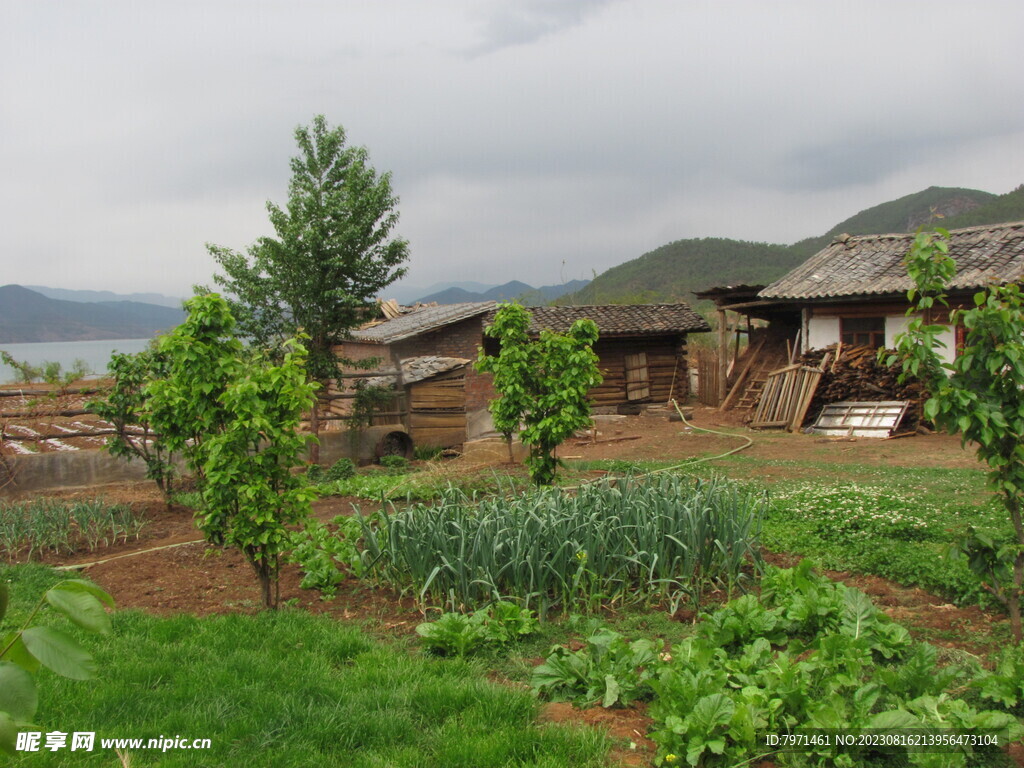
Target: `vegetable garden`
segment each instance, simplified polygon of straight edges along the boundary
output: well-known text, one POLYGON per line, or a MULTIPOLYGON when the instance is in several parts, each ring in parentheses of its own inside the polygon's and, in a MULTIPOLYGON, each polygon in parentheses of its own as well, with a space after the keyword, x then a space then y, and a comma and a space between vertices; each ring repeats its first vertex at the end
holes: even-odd
MULTIPOLYGON (((531 489, 527 477, 446 472, 462 489, 435 482, 433 464, 366 470, 341 467, 310 479, 321 490, 373 497, 403 483, 422 499, 409 503, 356 502, 362 514, 332 519, 349 501, 321 506, 323 521, 305 539, 298 565, 285 566, 280 617, 256 613, 257 593, 239 555, 189 559, 189 568, 213 569, 219 582, 239 570, 239 592, 252 599, 226 605, 227 617, 176 616, 189 600, 165 608, 167 619, 119 610, 110 636, 79 638, 96 658, 100 678, 88 685, 41 675, 38 720, 45 729, 84 719, 105 735, 176 733, 207 735, 241 762, 289 753, 295 766, 340 759, 355 764, 507 765, 1014 765, 1013 756, 990 746, 938 753, 860 751, 818 744, 802 751, 772 751, 758 737, 810 728, 976 728, 1012 740, 1022 714, 1024 659, 1007 647, 1006 623, 994 620, 944 633, 938 626, 984 615, 971 604, 990 604, 968 568, 956 572, 936 555, 970 522, 996 532, 1006 522, 988 505, 982 472, 971 469, 905 469, 766 458, 781 452, 765 449, 765 456, 738 456, 685 471, 658 473, 645 480, 586 481, 602 468, 653 470, 677 462, 601 462, 571 466, 565 481, 579 490, 531 489), (931 574, 954 574, 928 588, 961 605, 926 627, 902 626, 860 591, 826 579, 805 565, 780 569, 758 560, 761 541, 769 552, 801 551, 832 567, 869 572, 937 560, 931 574), (612 742, 594 730, 535 724, 537 697, 627 719, 641 732, 612 742), (319 558, 322 588, 296 591, 299 578, 318 584, 317 572, 302 569, 319 558), (710 544, 702 557, 686 558, 699 541, 710 544), (529 686, 535 693, 483 680, 491 678, 529 686), (312 717, 332 736, 302 724, 312 717), (768 483, 757 478, 768 473, 788 478, 768 483), (194 675, 214 681, 199 691, 194 675), (529 525, 529 538, 511 535, 529 525), (430 547, 440 554, 428 568, 430 547)), ((59 577, 37 567, 18 566, 7 573, 15 596, 13 615, 59 577)), ((21 756, 15 765, 108 764, 117 757, 108 751, 104 759, 57 753, 21 756)), ((87 570, 122 606, 133 602, 111 577, 135 558, 87 570)), ((152 554, 169 585, 199 571, 172 572, 189 548, 152 554)), ((205 765, 204 759, 181 752, 151 763, 135 751, 133 765, 205 765)))

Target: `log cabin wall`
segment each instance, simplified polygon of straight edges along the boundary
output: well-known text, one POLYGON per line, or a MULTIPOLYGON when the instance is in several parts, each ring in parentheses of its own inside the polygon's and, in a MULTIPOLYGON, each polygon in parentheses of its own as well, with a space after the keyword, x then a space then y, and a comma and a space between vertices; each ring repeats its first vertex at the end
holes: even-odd
POLYGON ((594 348, 604 380, 602 384, 590 391, 590 400, 595 407, 611 407, 637 403, 665 403, 672 397, 683 401, 688 395, 688 371, 685 336, 599 339, 594 348), (638 364, 642 365, 646 361, 646 381, 637 368, 638 364), (627 390, 627 378, 633 380, 627 390), (627 368, 634 372, 628 374, 627 368))
POLYGON ((466 367, 446 372, 407 386, 409 409, 409 429, 416 445, 444 448, 464 443, 466 439, 466 404, 465 389, 466 367))
MULTIPOLYGON (((598 365, 604 378, 603 383, 591 390, 589 399, 594 407, 616 407, 630 404, 665 403, 671 397, 684 401, 689 394, 686 336, 682 335, 599 338, 593 349, 600 359, 598 365), (647 394, 631 400, 627 392, 627 357, 641 353, 646 356, 647 394)), ((488 338, 485 343, 487 354, 496 355, 499 351, 497 343, 488 338)), ((495 396, 487 375, 484 403, 495 396)), ((643 392, 633 386, 634 396, 643 392)), ((472 411, 467 402, 467 410, 472 411)))

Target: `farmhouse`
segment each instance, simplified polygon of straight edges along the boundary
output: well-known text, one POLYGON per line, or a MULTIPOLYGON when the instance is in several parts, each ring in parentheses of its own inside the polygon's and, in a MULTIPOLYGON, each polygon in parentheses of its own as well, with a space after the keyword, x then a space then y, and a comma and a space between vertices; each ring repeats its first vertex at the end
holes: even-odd
MULTIPOLYGON (((495 394, 488 374, 478 373, 473 366, 481 346, 492 354, 497 352, 496 342, 483 334, 498 308, 494 302, 476 302, 422 308, 354 332, 338 352, 351 360, 380 359, 377 383, 392 382, 404 393, 398 411, 417 445, 452 446, 492 431, 487 405, 495 394)), ((530 308, 533 318, 530 333, 536 337, 543 329, 564 332, 578 319, 589 318, 598 325, 600 336, 595 349, 605 382, 590 393, 593 406, 620 411, 687 395, 688 378, 686 355, 686 334, 711 330, 706 321, 684 303, 651 305, 530 308)))
MULTIPOLYGON (((720 332, 720 366, 728 366, 728 312, 768 321, 768 329, 760 331, 766 341, 761 356, 786 350, 805 352, 842 342, 843 346, 862 345, 876 348, 893 346, 895 337, 907 328, 907 291, 913 286, 903 261, 914 239, 914 234, 895 234, 852 236, 843 234, 796 269, 768 286, 715 287, 696 295, 713 300, 718 308, 720 332)), ((971 306, 973 294, 991 283, 1019 282, 1024 274, 1024 221, 951 230, 948 251, 957 263, 957 273, 950 286, 950 307, 971 306)), ((951 327, 939 338, 947 346, 942 352, 949 360, 955 355, 962 330, 951 327)), ((948 310, 937 307, 932 316, 933 322, 949 324, 948 310)), ((744 368, 742 362, 734 360, 732 382, 744 368)), ((718 386, 722 399, 729 384, 723 375, 718 386)))

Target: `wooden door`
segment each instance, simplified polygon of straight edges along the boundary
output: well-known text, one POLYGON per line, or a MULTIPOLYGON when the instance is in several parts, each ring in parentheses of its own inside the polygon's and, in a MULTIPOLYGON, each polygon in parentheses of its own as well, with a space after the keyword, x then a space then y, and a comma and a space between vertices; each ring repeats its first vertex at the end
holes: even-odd
POLYGON ((650 398, 650 383, 647 356, 645 352, 625 355, 626 389, 627 401, 635 401, 650 398))

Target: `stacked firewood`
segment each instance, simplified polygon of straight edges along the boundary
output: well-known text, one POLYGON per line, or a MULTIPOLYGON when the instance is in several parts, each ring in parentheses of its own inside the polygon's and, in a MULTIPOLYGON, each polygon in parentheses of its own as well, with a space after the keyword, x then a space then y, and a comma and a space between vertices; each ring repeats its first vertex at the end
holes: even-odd
POLYGON ((901 430, 915 430, 920 423, 923 404, 927 396, 922 384, 912 378, 901 385, 899 381, 900 365, 886 366, 878 361, 877 350, 866 346, 832 345, 824 349, 811 350, 799 357, 797 361, 809 366, 819 366, 827 353, 826 365, 804 422, 805 426, 815 421, 823 406, 830 403, 845 401, 911 401, 911 405, 900 426, 901 430))

